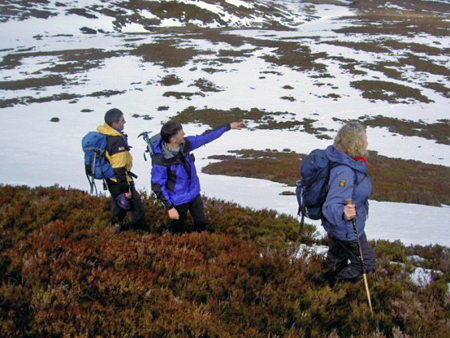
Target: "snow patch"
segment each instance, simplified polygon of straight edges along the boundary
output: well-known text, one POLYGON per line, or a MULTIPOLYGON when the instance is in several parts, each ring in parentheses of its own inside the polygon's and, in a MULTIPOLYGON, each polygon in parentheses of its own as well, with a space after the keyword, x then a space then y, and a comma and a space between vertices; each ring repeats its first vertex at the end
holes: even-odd
POLYGON ((301 244, 299 248, 296 253, 291 257, 294 259, 300 259, 304 256, 305 260, 309 260, 310 259, 312 255, 323 256, 328 252, 328 246, 318 245, 308 246, 305 244, 301 244))
POLYGON ((430 269, 424 269, 418 266, 410 276, 411 280, 415 285, 424 287, 426 286, 432 282, 432 270, 430 269))

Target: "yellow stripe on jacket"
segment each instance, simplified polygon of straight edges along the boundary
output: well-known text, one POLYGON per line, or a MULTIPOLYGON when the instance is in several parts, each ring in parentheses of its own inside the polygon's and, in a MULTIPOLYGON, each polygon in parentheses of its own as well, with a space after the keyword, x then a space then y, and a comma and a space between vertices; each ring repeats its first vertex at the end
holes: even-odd
MULTIPOLYGON (((123 168, 126 173, 126 178, 128 182, 133 181, 129 173, 131 170, 133 165, 132 160, 132 156, 128 149, 123 135, 112 127, 105 123, 106 124, 98 126, 97 131, 102 134, 109 136, 108 139, 108 144, 106 148, 105 155, 106 158, 113 168, 114 169, 119 169, 123 168)), ((111 181, 120 181, 115 178, 111 181)), ((120 170, 115 170, 116 172, 120 172, 120 170)))

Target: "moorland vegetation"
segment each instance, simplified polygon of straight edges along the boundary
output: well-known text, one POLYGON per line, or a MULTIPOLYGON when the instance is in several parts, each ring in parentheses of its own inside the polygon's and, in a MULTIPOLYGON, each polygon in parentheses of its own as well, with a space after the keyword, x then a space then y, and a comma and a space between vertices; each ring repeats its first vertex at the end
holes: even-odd
MULTIPOLYGON (((379 267, 369 278, 374 313, 371 317, 362 283, 342 283, 331 286, 324 273, 323 257, 316 254, 295 258, 299 246, 297 219, 268 210, 253 210, 206 197, 205 207, 212 226, 211 231, 173 235, 165 229, 166 213, 153 196, 142 195, 147 212, 146 218, 147 230, 113 232, 109 223, 109 198, 91 196, 82 191, 57 187, 0 186, 0 324, 3 337, 92 337, 103 336, 126 337, 318 337, 446 337, 450 328, 450 294, 447 286, 450 281, 450 253, 448 248, 438 246, 405 246, 400 242, 372 241, 379 267), (433 282, 420 287, 412 282, 410 273, 419 267, 433 270, 433 282)), ((326 244, 326 239, 316 242, 312 236, 314 229, 308 225, 305 240, 309 244, 326 244)))

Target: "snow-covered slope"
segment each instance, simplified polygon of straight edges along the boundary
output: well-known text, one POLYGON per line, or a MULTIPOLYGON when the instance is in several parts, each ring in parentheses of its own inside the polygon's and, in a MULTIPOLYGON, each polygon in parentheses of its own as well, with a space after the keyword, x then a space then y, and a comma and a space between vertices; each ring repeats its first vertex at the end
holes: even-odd
MULTIPOLYGON (((414 160, 450 167, 450 147, 447 139, 418 133, 440 123, 443 129, 448 120, 450 77, 449 2, 411 1, 372 2, 283 0, 279 1, 96 1, 92 0, 64 1, 21 1, 5 0, 0 5, 0 109, 3 119, 0 141, 3 145, 0 175, 2 184, 59 185, 87 189, 80 144, 82 136, 103 122, 103 114, 111 107, 123 109, 127 119, 126 130, 130 137, 138 188, 149 191, 149 163, 143 160, 144 142, 136 136, 144 130, 158 131, 162 123, 190 107, 228 111, 233 108, 261 110, 266 120, 246 119, 248 129, 228 132, 220 140, 198 150, 196 156, 199 170, 212 161, 207 157, 242 148, 289 150, 306 153, 317 147, 326 147, 344 120, 361 118, 376 122, 378 115, 406 123, 411 134, 391 130, 387 123, 368 127, 369 148, 384 156, 414 160), (259 128, 270 119, 278 128, 259 128), (307 120, 314 132, 304 127, 307 120)), ((420 244, 437 243, 450 246, 450 208, 373 201, 367 230, 369 238, 382 238, 420 244)), ((262 180, 201 174, 202 190, 206 195, 232 201, 254 208, 270 208, 293 215, 296 211, 295 197, 278 195, 293 187, 262 180)), ((200 133, 210 127, 200 122, 185 123, 186 134, 200 133)))

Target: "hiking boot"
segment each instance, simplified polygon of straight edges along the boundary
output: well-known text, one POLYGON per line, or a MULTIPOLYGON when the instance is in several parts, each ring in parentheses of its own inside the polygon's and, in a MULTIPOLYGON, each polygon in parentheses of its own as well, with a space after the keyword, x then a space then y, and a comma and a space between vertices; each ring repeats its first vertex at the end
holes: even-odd
POLYGON ((336 277, 337 280, 348 281, 354 283, 359 281, 362 277, 362 271, 360 266, 350 265, 348 265, 337 274, 336 277))

